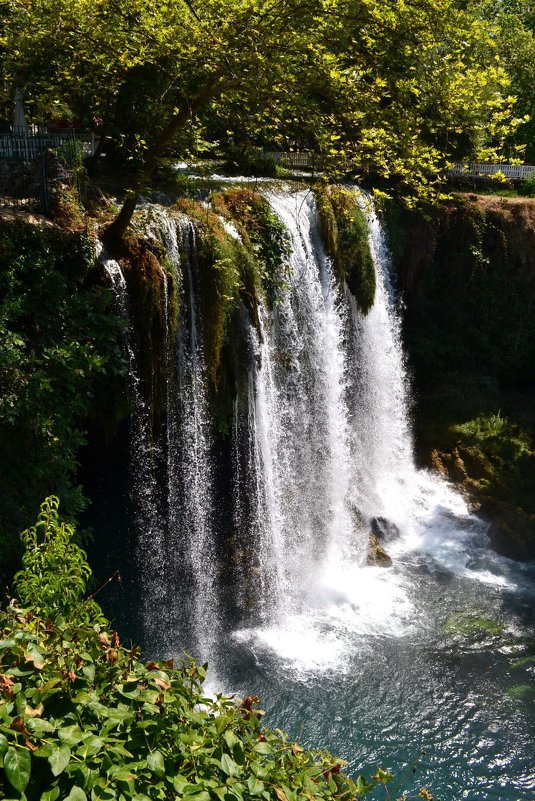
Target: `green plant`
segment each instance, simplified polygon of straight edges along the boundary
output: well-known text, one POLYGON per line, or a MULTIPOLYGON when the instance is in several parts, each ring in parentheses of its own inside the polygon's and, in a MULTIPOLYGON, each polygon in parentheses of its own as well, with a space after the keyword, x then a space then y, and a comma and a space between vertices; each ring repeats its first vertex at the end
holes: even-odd
POLYGON ((51 496, 43 502, 36 524, 22 533, 21 538, 24 548, 22 559, 23 569, 17 573, 14 579, 14 591, 19 602, 26 608, 31 608, 32 613, 46 620, 69 616, 75 614, 77 620, 99 619, 101 615, 98 605, 92 601, 85 599, 87 581, 91 574, 84 552, 73 540, 75 531, 73 526, 59 520, 59 498, 51 496))
POLYGON ((252 147, 239 147, 235 146, 229 151, 225 165, 225 171, 232 175, 277 177, 278 173, 277 164, 273 158, 264 154, 261 149, 252 147))
POLYGON ((30 524, 43 497, 52 493, 61 495, 68 515, 72 517, 85 506, 82 490, 74 481, 78 450, 84 439, 84 420, 100 401, 109 419, 113 416, 110 399, 112 383, 121 379, 125 367, 122 352, 122 323, 111 310, 112 293, 96 281, 93 241, 87 233, 62 231, 54 227, 44 228, 28 223, 2 221, 0 225, 0 463, 10 466, 3 474, 0 484, 0 564, 9 571, 17 568, 18 532, 30 524))
POLYGON ((244 246, 254 261, 254 269, 248 276, 244 276, 244 288, 250 293, 258 293, 263 290, 269 304, 273 304, 281 290, 287 287, 284 267, 289 255, 289 244, 288 235, 284 225, 271 208, 267 200, 257 193, 245 188, 236 188, 212 195, 212 202, 216 211, 235 225, 241 235, 244 246))
POLYGON ((332 260, 335 271, 340 281, 345 282, 355 298, 362 313, 367 314, 373 305, 375 297, 376 284, 375 268, 368 240, 368 224, 364 213, 360 207, 355 194, 340 187, 317 188, 316 196, 323 237, 327 251, 332 260))
POLYGON ((84 152, 82 142, 76 139, 69 139, 56 149, 57 154, 67 167, 74 171, 80 170, 83 166, 84 160, 84 152))
POLYGON ((519 188, 519 193, 526 196, 531 197, 535 197, 535 172, 521 182, 519 188))

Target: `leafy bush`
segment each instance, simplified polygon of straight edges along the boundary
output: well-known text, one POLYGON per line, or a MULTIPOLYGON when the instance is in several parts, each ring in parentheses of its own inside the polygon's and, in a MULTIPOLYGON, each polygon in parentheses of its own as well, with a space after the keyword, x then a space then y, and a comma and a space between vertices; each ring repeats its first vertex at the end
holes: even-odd
POLYGON ((14 581, 15 590, 18 600, 24 607, 31 608, 33 614, 47 620, 75 613, 78 620, 98 619, 101 615, 100 609, 96 603, 85 600, 86 583, 91 574, 84 551, 73 541, 75 532, 73 526, 59 520, 59 499, 51 495, 41 506, 41 510, 36 524, 21 534, 24 551, 22 558, 23 569, 16 574, 14 581))
POLYGON ((528 177, 521 182, 519 188, 519 194, 530 197, 535 197, 535 173, 534 173, 528 177))
POLYGON ((124 370, 121 342, 122 324, 110 310, 112 296, 110 291, 91 280, 95 249, 87 232, 70 232, 19 222, 0 223, 0 462, 10 468, 4 470, 0 487, 0 563, 13 565, 18 547, 17 533, 32 521, 43 497, 51 493, 62 494, 69 515, 75 515, 84 505, 82 491, 72 482, 77 466, 77 451, 84 438, 82 418, 88 414, 96 394, 105 395, 110 382, 124 370))
POLYGON ((57 498, 45 501, 37 525, 22 536, 26 546, 23 569, 14 584, 19 596, 0 617, 0 797, 30 801, 156 801, 179 798, 195 801, 240 801, 251 798, 266 801, 314 801, 321 799, 347 801, 391 780, 391 774, 379 770, 371 782, 361 777, 355 782, 341 772, 344 762, 323 752, 306 750, 288 741, 283 731, 263 728, 254 696, 238 702, 225 696, 207 697, 201 688, 206 669, 188 660, 176 669, 172 663, 141 662, 138 649, 123 647, 94 601, 82 599, 89 570, 83 552, 72 543, 73 529, 59 522, 57 498))

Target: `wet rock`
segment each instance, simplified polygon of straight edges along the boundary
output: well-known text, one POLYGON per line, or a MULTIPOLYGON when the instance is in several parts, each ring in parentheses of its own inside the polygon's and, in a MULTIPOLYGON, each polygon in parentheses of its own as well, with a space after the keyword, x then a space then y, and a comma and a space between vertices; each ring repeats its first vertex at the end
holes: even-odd
POLYGON ((369 546, 368 550, 367 563, 369 566, 388 567, 392 566, 392 560, 391 558, 380 544, 376 534, 372 532, 369 538, 369 546))
POLYGON ((371 521, 371 529, 376 538, 382 542, 391 542, 399 536, 399 528, 394 523, 383 517, 379 516, 373 518, 371 521))

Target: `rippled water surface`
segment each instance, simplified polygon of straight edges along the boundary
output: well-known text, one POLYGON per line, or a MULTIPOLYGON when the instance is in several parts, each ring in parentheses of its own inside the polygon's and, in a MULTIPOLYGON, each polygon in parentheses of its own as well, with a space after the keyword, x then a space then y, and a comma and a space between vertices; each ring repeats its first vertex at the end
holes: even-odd
POLYGON ((318 590, 316 607, 310 606, 279 627, 234 632, 217 681, 227 689, 261 696, 268 725, 284 727, 307 744, 328 748, 348 761, 348 771, 372 773, 378 764, 396 773, 400 791, 429 786, 442 801, 465 799, 488 801, 532 801, 535 797, 535 647, 533 615, 535 571, 491 554, 484 548, 464 546, 465 566, 460 566, 460 548, 453 543, 450 566, 442 544, 438 558, 400 545, 393 569, 367 568, 341 570, 339 576, 326 576, 325 587, 318 590))

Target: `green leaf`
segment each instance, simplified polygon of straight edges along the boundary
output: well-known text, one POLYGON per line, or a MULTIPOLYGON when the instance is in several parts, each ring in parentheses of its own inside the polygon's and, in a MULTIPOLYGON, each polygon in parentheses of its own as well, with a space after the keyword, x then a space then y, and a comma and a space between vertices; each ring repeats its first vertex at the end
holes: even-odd
POLYGON ((103 738, 94 735, 90 733, 84 735, 81 743, 76 751, 76 755, 82 757, 84 759, 97 753, 104 747, 105 742, 103 738))
POLYGON ((221 768, 228 776, 235 777, 239 775, 239 769, 235 762, 229 755, 225 753, 221 759, 221 768))
POLYGON ((54 726, 47 720, 37 717, 32 719, 27 720, 26 725, 29 731, 30 731, 37 736, 40 737, 47 733, 51 733, 55 731, 54 726))
POLYGON ((147 764, 150 770, 158 776, 162 778, 165 774, 165 765, 163 756, 160 751, 154 751, 148 755, 147 760, 147 764))
POLYGON ((17 749, 9 747, 4 757, 4 769, 7 779, 14 788, 21 793, 23 793, 28 784, 31 770, 31 761, 30 752, 25 748, 17 749))
POLYGON ((373 789, 373 785, 368 782, 364 776, 359 775, 356 782, 356 789, 358 794, 362 796, 368 793, 373 789))
POLYGON ((259 742, 255 744, 253 750, 256 752, 262 754, 267 755, 272 753, 272 748, 268 742, 259 742))
POLYGON ((184 793, 183 798, 193 799, 191 801, 210 801, 210 796, 209 792, 201 787, 195 786, 195 789, 189 791, 187 789, 184 793))
POLYGON ((251 795, 260 795, 263 791, 265 789, 265 785, 253 776, 250 776, 247 781, 247 784, 251 795))
POLYGON ((75 786, 71 790, 68 796, 66 796, 65 801, 87 801, 87 797, 84 791, 80 788, 75 786))
POLYGON ((60 775, 65 769, 70 761, 71 751, 66 745, 53 750, 48 759, 53 775, 56 776, 60 775))
POLYGON ((57 801, 60 794, 60 788, 56 784, 56 786, 47 791, 42 793, 40 801, 57 801))
POLYGON ((183 776, 175 775, 172 780, 174 789, 177 793, 182 794, 184 786, 188 784, 188 780, 183 776))
POLYGON ((4 755, 8 748, 8 743, 7 739, 4 735, 0 733, 0 759, 4 755))
POLYGON ((64 745, 71 746, 76 744, 82 740, 83 734, 79 726, 77 725, 73 725, 60 728, 57 732, 59 738, 64 745))
POLYGON ((232 752, 235 746, 239 741, 238 737, 231 731, 227 730, 224 734, 224 738, 227 745, 232 752))

